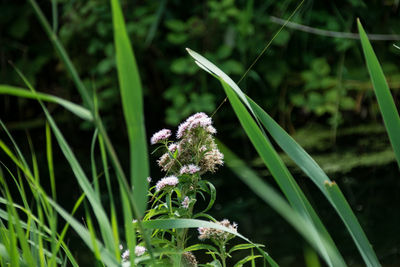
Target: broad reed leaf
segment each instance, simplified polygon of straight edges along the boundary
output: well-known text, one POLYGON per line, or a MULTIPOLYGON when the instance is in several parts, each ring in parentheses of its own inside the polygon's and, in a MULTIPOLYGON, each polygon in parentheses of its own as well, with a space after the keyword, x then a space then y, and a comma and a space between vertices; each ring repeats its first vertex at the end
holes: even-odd
POLYGON ((198 65, 218 79, 219 79, 242 125, 257 151, 279 185, 292 206, 299 213, 307 220, 315 226, 315 232, 313 236, 316 242, 321 243, 318 247, 320 254, 329 265, 340 266, 345 266, 344 261, 332 240, 332 239, 316 213, 291 175, 266 137, 238 98, 239 97, 249 109, 256 119, 255 114, 250 105, 245 95, 233 81, 215 65, 199 54, 187 48, 189 53, 195 60, 198 65), (328 252, 321 242, 321 238, 327 241, 334 250, 329 250, 328 252))
POLYGON ((355 243, 367 266, 380 266, 374 251, 350 206, 344 198, 343 199, 346 204, 345 206, 342 201, 338 201, 342 196, 339 187, 337 192, 328 192, 325 186, 325 182, 332 182, 321 168, 303 148, 288 134, 260 107, 251 99, 247 97, 248 102, 256 115, 267 130, 276 142, 298 166, 308 176, 321 191, 335 209, 347 228, 355 243))
POLYGON ((90 111, 85 108, 81 106, 61 98, 51 95, 43 93, 34 93, 25 89, 7 85, 0 85, 0 94, 11 95, 19 97, 35 99, 37 98, 43 101, 49 102, 56 103, 62 106, 79 117, 85 120, 92 121, 93 117, 90 111))
POLYGON ((147 148, 147 143, 145 131, 143 110, 142 89, 139 73, 132 47, 127 33, 123 16, 119 0, 111 0, 112 13, 114 32, 114 40, 116 52, 116 58, 118 75, 120 87, 121 97, 125 120, 127 125, 130 148, 130 159, 131 181, 133 189, 133 197, 138 208, 139 216, 143 216, 146 209, 148 184, 146 179, 149 175, 149 168, 147 148))
MULTIPOLYGON (((298 212, 291 207, 283 197, 272 188, 269 184, 264 181, 236 155, 227 147, 219 141, 217 143, 220 150, 224 155, 226 164, 241 180, 244 183, 254 191, 261 199, 272 207, 276 211, 294 228, 318 251, 319 251, 318 247, 319 245, 312 236, 314 231, 313 226, 306 221, 298 212)), ((322 241, 329 252, 334 253, 335 249, 327 240, 322 240, 322 241)))
MULTIPOLYGON (((303 148, 292 138, 263 110, 252 100, 244 94, 236 84, 232 88, 235 92, 240 91, 238 95, 248 108, 264 126, 278 144, 288 155, 311 179, 323 193, 337 212, 346 226, 362 256, 368 267, 369 266, 380 266, 374 251, 360 225, 356 217, 348 204, 344 206, 334 201, 340 196, 338 195, 332 198, 324 186, 324 181, 331 181, 326 174, 303 148), (245 95, 245 99, 241 98, 245 95)), ((191 51, 191 56, 195 58, 195 59, 201 67, 211 73, 207 68, 213 65, 212 69, 218 73, 222 72, 221 70, 217 71, 215 70, 216 66, 200 55, 191 51)), ((227 80, 226 76, 219 76, 212 74, 225 81, 230 81, 230 85, 233 81, 231 79, 227 80)))
POLYGON ((311 236, 318 245, 316 247, 323 258, 324 258, 328 265, 337 266, 345 266, 344 261, 339 252, 336 248, 329 234, 323 225, 318 216, 310 204, 283 162, 268 140, 267 140, 258 126, 232 89, 225 82, 221 80, 223 86, 233 108, 244 130, 258 153, 271 173, 294 209, 311 225, 315 226, 310 234, 311 236), (334 250, 328 250, 322 239, 327 241, 334 250))
POLYGON ((371 45, 369 41, 366 33, 360 21, 357 19, 358 28, 362 47, 367 65, 368 71, 370 75, 374 90, 384 122, 386 128, 389 136, 389 138, 396 156, 397 162, 400 168, 400 118, 388 85, 384 75, 383 71, 371 45))

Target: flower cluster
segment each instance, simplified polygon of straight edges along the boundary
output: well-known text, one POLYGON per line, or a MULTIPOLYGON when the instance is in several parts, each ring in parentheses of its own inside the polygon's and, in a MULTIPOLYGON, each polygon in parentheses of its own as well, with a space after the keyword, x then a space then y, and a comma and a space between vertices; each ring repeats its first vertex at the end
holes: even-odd
POLYGON ((190 200, 188 196, 185 196, 185 197, 181 204, 183 208, 187 209, 189 208, 190 200))
POLYGON ((200 171, 201 170, 198 166, 193 164, 189 164, 189 165, 182 166, 182 168, 180 170, 180 175, 187 174, 194 174, 200 171))
MULTIPOLYGON (((199 234, 198 238, 201 240, 211 239, 219 241, 225 242, 233 238, 235 236, 234 235, 228 232, 226 232, 222 230, 212 228, 200 227, 198 229, 199 234)), ((231 224, 229 220, 225 219, 216 223, 227 228, 228 228, 234 232, 237 232, 237 227, 239 226, 235 223, 231 224)))
POLYGON ((195 114, 191 116, 184 122, 179 125, 177 133, 177 138, 180 139, 191 132, 192 132, 197 128, 202 128, 211 134, 215 134, 216 133, 216 129, 212 126, 212 122, 211 118, 206 115, 205 113, 201 112, 195 114))
POLYGON ((157 182, 156 186, 156 190, 157 192, 162 190, 163 189, 168 186, 172 187, 176 186, 179 182, 178 178, 174 176, 168 176, 170 177, 166 177, 157 182))
MULTIPOLYGON (((135 248, 135 254, 137 257, 141 256, 147 251, 146 247, 138 245, 135 248)), ((121 257, 123 261, 127 261, 129 260, 130 252, 129 250, 125 250, 122 254, 121 257)), ((121 245, 120 248, 122 247, 121 245)))
MULTIPOLYGON (((219 166, 223 165, 223 155, 218 149, 213 137, 217 130, 212 125, 212 119, 204 113, 200 112, 193 115, 188 118, 182 123, 179 126, 176 135, 179 141, 169 144, 168 151, 159 158, 158 163, 162 170, 176 175, 191 174, 202 174, 208 171, 215 172, 219 166)), ((152 143, 166 142, 170 135, 170 130, 164 129, 154 134, 152 138, 152 143)))
POLYGON ((182 266, 191 267, 197 267, 198 265, 197 260, 193 253, 189 252, 184 252, 182 255, 182 266))
POLYGON ((167 140, 171 135, 171 130, 167 129, 163 129, 155 133, 152 137, 150 141, 152 145, 153 145, 160 142, 167 140))

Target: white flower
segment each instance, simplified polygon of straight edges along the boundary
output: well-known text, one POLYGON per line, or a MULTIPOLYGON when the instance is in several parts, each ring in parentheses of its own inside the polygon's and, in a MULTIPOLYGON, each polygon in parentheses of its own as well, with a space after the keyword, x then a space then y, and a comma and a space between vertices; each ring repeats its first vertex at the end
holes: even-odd
POLYGON ((135 248, 135 255, 138 256, 138 257, 143 255, 147 250, 144 246, 137 245, 135 248))
POLYGON ((162 129, 154 134, 151 138, 151 144, 153 145, 161 141, 168 139, 171 135, 171 130, 167 129, 162 129))
POLYGON ((190 131, 198 127, 202 127, 203 128, 210 133, 216 133, 216 132, 215 128, 211 126, 212 124, 212 119, 202 112, 200 112, 191 116, 184 122, 179 125, 177 133, 177 137, 178 139, 182 138, 185 133, 190 131))
MULTIPOLYGON (((200 227, 198 229, 199 234, 198 238, 201 240, 210 239, 225 241, 229 241, 228 240, 233 238, 235 236, 234 235, 228 232, 214 228, 200 227)), ((235 223, 231 224, 229 220, 225 219, 217 223, 216 221, 216 223, 229 229, 234 232, 237 232, 238 225, 235 223)))
POLYGON ((178 147, 179 146, 175 143, 173 143, 168 146, 168 150, 172 153, 174 153, 178 147))
POLYGON ((129 250, 130 249, 126 250, 125 250, 121 256, 123 261, 125 261, 129 260, 130 253, 129 250))
POLYGON ((183 208, 188 209, 190 200, 188 196, 186 196, 182 202, 181 204, 183 208))
POLYGON ((180 175, 187 174, 194 174, 200 171, 201 170, 200 167, 197 166, 193 164, 188 164, 190 165, 184 165, 180 170, 180 175))
POLYGON ((178 178, 174 176, 171 176, 164 178, 157 182, 156 186, 156 190, 157 192, 163 189, 167 186, 176 186, 179 182, 178 178))
MULTIPOLYGON (((137 245, 135 248, 135 255, 138 257, 143 255, 147 250, 144 246, 137 245)), ((121 256, 123 261, 128 261, 129 259, 130 253, 129 249, 127 250, 125 250, 121 256)))

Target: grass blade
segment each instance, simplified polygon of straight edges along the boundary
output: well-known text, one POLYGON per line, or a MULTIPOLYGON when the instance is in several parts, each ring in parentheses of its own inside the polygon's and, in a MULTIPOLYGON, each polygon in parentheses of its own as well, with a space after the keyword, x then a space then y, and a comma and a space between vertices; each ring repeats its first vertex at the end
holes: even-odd
MULTIPOLYGON (((247 107, 265 127, 277 143, 288 155, 311 179, 318 187, 338 213, 342 220, 346 226, 362 256, 367 266, 381 266, 367 238, 351 208, 348 204, 344 205, 335 202, 340 198, 339 194, 334 197, 327 191, 324 185, 325 181, 330 181, 329 177, 324 172, 305 150, 292 138, 260 107, 252 100, 244 94, 235 83, 232 88, 235 92, 240 91, 238 95, 245 104, 248 105, 247 107), (241 98, 245 95, 245 99, 241 98)), ((190 50, 190 55, 204 68, 209 72, 208 68, 212 65, 214 69, 216 68, 212 63, 200 55, 190 50)), ((224 79, 225 82, 230 80, 230 86, 233 81, 225 76, 218 76, 214 74, 214 76, 224 79)))
MULTIPOLYGON (((91 97, 84 84, 80 78, 73 64, 63 46, 57 36, 52 30, 49 23, 35 0, 29 0, 38 18, 50 40, 53 44, 61 59, 64 63, 68 71, 71 75, 76 86, 82 98, 84 103, 92 113, 94 117, 94 123, 99 130, 99 133, 103 136, 103 140, 109 154, 112 163, 117 173, 118 182, 123 185, 123 189, 127 194, 133 211, 136 217, 141 217, 140 213, 134 198, 131 193, 126 176, 123 170, 115 150, 108 136, 105 128, 100 118, 99 114, 95 114, 94 104, 91 97)), ((142 231, 141 224, 139 220, 139 231, 142 231)), ((144 237, 148 235, 143 232, 144 237)), ((138 101, 142 101, 141 97, 138 101)), ((141 194, 145 194, 142 191, 141 194)))
POLYGON ((0 94, 4 94, 33 99, 37 99, 38 98, 43 101, 54 103, 56 103, 62 106, 79 117, 85 120, 92 121, 93 117, 90 111, 85 108, 81 106, 61 98, 51 95, 43 93, 33 93, 30 91, 20 88, 12 86, 6 85, 0 85, 0 94))
POLYGON ((131 179, 133 190, 133 197, 136 203, 140 217, 143 215, 146 209, 148 184, 146 179, 149 175, 149 168, 147 148, 147 142, 145 132, 143 111, 142 88, 139 73, 134 55, 129 38, 127 34, 124 20, 121 8, 118 0, 111 0, 116 56, 118 75, 120 85, 121 97, 127 127, 130 146, 130 157, 131 179))
POLYGON ((331 247, 335 248, 334 252, 329 257, 323 246, 319 246, 321 256, 325 255, 324 259, 328 264, 332 264, 331 260, 337 262, 334 266, 341 266, 345 265, 343 260, 335 246, 329 234, 310 204, 277 154, 260 128, 259 128, 238 98, 239 97, 248 108, 255 118, 257 118, 248 101, 245 95, 233 80, 211 62, 199 54, 187 48, 189 53, 195 60, 196 64, 218 79, 219 79, 231 102, 237 115, 245 130, 257 151, 261 156, 275 178, 291 204, 303 217, 315 225, 317 233, 313 236, 318 243, 320 236, 329 242, 331 247))
POLYGON ((247 111, 245 107, 240 101, 238 97, 229 86, 228 84, 221 80, 222 84, 234 110, 241 124, 256 150, 273 176, 294 209, 307 221, 316 227, 312 233, 315 242, 319 244, 317 247, 320 254, 325 260, 328 265, 337 266, 345 266, 344 261, 337 249, 328 251, 325 245, 321 240, 321 238, 330 242, 331 247, 336 248, 326 229, 309 203, 303 193, 270 143, 265 137, 251 116, 247 111))
MULTIPOLYGON (((72 150, 66 141, 63 135, 56 124, 53 118, 39 98, 38 100, 52 129, 60 148, 68 162, 80 186, 84 192, 90 203, 94 213, 97 219, 103 239, 105 243, 106 248, 113 252, 114 248, 114 241, 112 229, 110 223, 106 214, 102 206, 101 201, 93 189, 86 175, 74 154, 72 150)), ((23 75, 22 73, 18 72, 25 83, 32 93, 36 94, 35 90, 29 82, 23 75)))
MULTIPOLYGON (((95 248, 93 246, 93 241, 90 232, 74 218, 60 206, 55 202, 50 199, 49 198, 49 202, 54 208, 71 226, 80 237, 85 244, 94 252, 95 248)), ((95 240, 98 249, 102 260, 106 266, 120 266, 115 260, 112 254, 97 240, 95 240)))
MULTIPOLYGON (((246 163, 241 160, 221 142, 217 142, 219 148, 224 155, 226 161, 226 165, 248 186, 265 202, 271 206, 276 211, 294 228, 319 252, 318 245, 312 237, 313 227, 296 211, 292 208, 290 206, 275 190, 259 177, 252 169, 248 167, 246 163)), ((334 251, 334 249, 327 240, 322 240, 328 251, 334 251)))
POLYGON ((36 15, 38 19, 49 38, 49 39, 53 44, 56 50, 59 54, 67 69, 71 75, 74 82, 82 98, 85 105, 89 110, 93 110, 93 102, 91 97, 88 91, 80 78, 78 73, 68 55, 56 34, 52 29, 44 14, 35 0, 28 0, 33 8, 36 15))
POLYGON ((368 71, 370 75, 374 90, 379 106, 388 135, 396 156, 397 162, 400 168, 400 118, 397 110, 392 96, 383 72, 378 60, 368 39, 367 35, 362 26, 361 22, 357 19, 358 28, 360 36, 361 43, 367 65, 368 71))
POLYGON ((264 126, 273 138, 282 149, 303 171, 314 183, 318 187, 338 213, 347 228, 367 266, 378 266, 380 265, 374 251, 350 206, 342 195, 338 187, 338 191, 328 192, 325 186, 325 182, 332 182, 321 168, 301 146, 291 137, 260 107, 251 99, 248 96, 247 99, 259 120, 264 126), (344 200, 346 204, 342 204, 344 200))

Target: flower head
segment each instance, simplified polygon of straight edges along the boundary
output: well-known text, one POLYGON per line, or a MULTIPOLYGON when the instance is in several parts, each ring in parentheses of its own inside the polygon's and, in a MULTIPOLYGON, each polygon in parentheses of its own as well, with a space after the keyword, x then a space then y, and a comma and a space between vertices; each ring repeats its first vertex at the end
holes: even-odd
POLYGON ((163 189, 168 186, 174 187, 175 186, 179 183, 179 181, 177 177, 173 176, 168 176, 170 177, 166 177, 157 182, 156 186, 156 190, 157 192, 163 189))
POLYGON ((152 135, 151 140, 150 139, 152 145, 158 143, 167 139, 171 136, 171 130, 167 129, 163 129, 152 135))
POLYGON ((193 267, 197 267, 198 265, 197 260, 195 256, 192 252, 184 252, 182 255, 182 266, 193 267))
MULTIPOLYGON (((225 242, 233 238, 234 236, 232 233, 226 232, 222 230, 211 228, 203 227, 199 227, 198 229, 199 235, 198 237, 200 240, 211 239, 223 241, 225 242)), ((237 227, 239 226, 235 223, 231 224, 229 220, 225 219, 216 223, 227 228, 234 232, 237 232, 237 227)))
POLYGON ((224 155, 216 148, 213 149, 205 153, 203 158, 200 163, 201 169, 206 171, 215 172, 217 168, 217 165, 223 165, 223 161, 224 155))
POLYGON ((190 202, 190 200, 188 196, 185 196, 185 197, 181 204, 183 208, 188 209, 190 202))
MULTIPOLYGON (((144 246, 137 245, 135 248, 135 255, 138 257, 143 255, 147 250, 144 246)), ((121 256, 123 261, 128 261, 129 259, 130 253, 129 249, 127 250, 125 250, 121 256)))
POLYGON ((125 250, 121 256, 123 258, 121 259, 125 261, 129 260, 129 258, 130 254, 129 249, 127 250, 125 250))
POLYGON ((180 175, 187 174, 194 174, 200 171, 201 170, 199 166, 192 164, 188 164, 190 165, 185 165, 181 167, 180 171, 180 175))
POLYGON ((173 153, 178 149, 178 145, 175 143, 173 143, 168 146, 168 150, 172 153, 173 153))
POLYGON ((135 255, 139 257, 140 256, 141 256, 147 251, 146 247, 138 245, 135 247, 135 255))
POLYGON ((202 112, 200 112, 191 116, 184 122, 179 125, 177 133, 177 138, 180 139, 187 133, 196 128, 201 127, 205 129, 207 132, 207 128, 210 127, 208 131, 216 132, 214 127, 211 126, 212 122, 212 119, 202 112))

